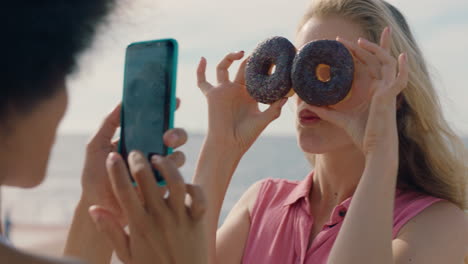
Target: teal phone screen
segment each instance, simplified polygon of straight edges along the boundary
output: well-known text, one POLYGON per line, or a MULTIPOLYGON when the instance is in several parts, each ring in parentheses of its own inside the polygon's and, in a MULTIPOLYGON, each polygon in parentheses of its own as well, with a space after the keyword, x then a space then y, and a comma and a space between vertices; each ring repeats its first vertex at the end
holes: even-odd
MULTIPOLYGON (((130 45, 127 49, 126 59, 124 89, 120 151, 125 159, 130 151, 137 150, 142 151, 148 159, 154 154, 167 155, 167 148, 163 142, 163 135, 169 126, 171 95, 172 65, 174 49, 170 42, 149 42, 130 45)), ((160 175, 155 171, 158 182, 163 180, 160 175)))

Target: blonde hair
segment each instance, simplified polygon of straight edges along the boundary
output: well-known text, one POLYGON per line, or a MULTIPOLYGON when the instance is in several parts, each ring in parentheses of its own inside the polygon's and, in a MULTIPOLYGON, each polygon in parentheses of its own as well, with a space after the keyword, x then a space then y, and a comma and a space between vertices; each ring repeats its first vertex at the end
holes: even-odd
POLYGON ((466 189, 467 169, 466 163, 467 151, 463 142, 450 127, 443 116, 441 107, 424 59, 420 50, 403 15, 392 5, 382 0, 314 0, 299 25, 299 30, 313 17, 323 18, 329 16, 339 16, 359 24, 372 42, 379 43, 380 35, 384 28, 389 25, 392 29, 392 56, 397 57, 400 53, 407 52, 409 64, 409 79, 408 86, 399 97, 401 103, 397 115, 397 123, 399 134, 399 159, 398 182, 399 188, 415 190, 426 194, 445 199, 455 204, 462 209, 467 209, 466 189))

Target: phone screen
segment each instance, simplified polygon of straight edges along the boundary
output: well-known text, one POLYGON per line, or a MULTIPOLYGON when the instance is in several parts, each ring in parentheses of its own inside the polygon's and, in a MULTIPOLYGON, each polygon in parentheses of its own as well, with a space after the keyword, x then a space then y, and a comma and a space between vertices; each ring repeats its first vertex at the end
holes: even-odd
MULTIPOLYGON (((154 41, 131 44, 127 47, 125 69, 124 93, 122 109, 121 126, 120 152, 125 160, 131 151, 136 150, 143 152, 148 159, 155 154, 166 156, 168 153, 168 149, 163 142, 163 134, 170 128, 172 115, 171 108, 175 85, 173 82, 175 73, 174 61, 175 53, 175 44, 171 41, 154 41)), ((160 175, 155 171, 158 182, 162 182, 160 175)))

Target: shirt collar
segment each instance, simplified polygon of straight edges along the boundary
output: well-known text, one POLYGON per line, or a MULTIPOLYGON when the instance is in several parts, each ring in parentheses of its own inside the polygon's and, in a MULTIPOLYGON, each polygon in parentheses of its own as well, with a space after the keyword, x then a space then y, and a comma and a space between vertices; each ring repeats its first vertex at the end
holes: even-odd
POLYGON ((293 204, 295 203, 302 198, 308 198, 309 192, 310 192, 313 181, 313 176, 314 172, 312 171, 305 179, 299 182, 299 183, 286 198, 283 204, 284 206, 288 206, 293 204))
MULTIPOLYGON (((300 181, 296 187, 295 187, 286 198, 282 206, 287 206, 292 205, 299 201, 299 200, 304 199, 308 204, 308 199, 311 189, 313 182, 313 178, 314 172, 312 171, 304 180, 300 181)), ((330 218, 326 225, 332 226, 340 222, 344 217, 349 208, 352 198, 352 196, 346 199, 334 208, 330 218)), ((399 188, 396 191, 396 196, 399 196, 402 192, 399 188)))
MULTIPOLYGON (((311 189, 313 182, 314 171, 312 171, 305 179, 299 182, 299 183, 286 198, 283 204, 284 206, 288 206, 294 204, 303 198, 308 199, 311 189)), ((351 202, 351 197, 349 197, 346 199, 335 208, 336 211, 347 211, 351 202)))

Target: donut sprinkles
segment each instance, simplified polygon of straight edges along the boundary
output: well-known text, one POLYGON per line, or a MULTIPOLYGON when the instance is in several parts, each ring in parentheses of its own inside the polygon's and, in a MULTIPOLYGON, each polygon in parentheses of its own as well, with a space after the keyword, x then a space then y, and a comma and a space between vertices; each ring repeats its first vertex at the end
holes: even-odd
POLYGON ((342 43, 332 40, 320 40, 308 43, 299 51, 294 60, 291 75, 293 88, 300 98, 308 104, 312 105, 321 106, 334 105, 346 98, 351 89, 354 76, 354 63, 352 55, 342 43))
POLYGON ((247 63, 245 76, 247 90, 253 99, 261 103, 270 104, 275 102, 288 95, 291 90, 292 85, 291 74, 294 59, 296 55, 296 49, 292 43, 287 39, 283 37, 272 37, 259 44, 255 50, 247 63))

